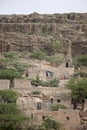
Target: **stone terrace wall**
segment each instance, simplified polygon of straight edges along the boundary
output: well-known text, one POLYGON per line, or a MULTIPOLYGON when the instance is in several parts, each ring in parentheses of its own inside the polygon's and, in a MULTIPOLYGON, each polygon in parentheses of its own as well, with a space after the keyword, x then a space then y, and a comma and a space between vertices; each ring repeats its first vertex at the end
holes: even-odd
MULTIPOLYGON (((11 88, 17 91, 22 94, 22 93, 27 94, 28 93, 29 94, 30 93, 31 95, 32 91, 39 91, 43 94, 46 95, 50 95, 48 96, 53 95, 54 95, 62 93, 63 94, 64 93, 68 94, 66 93, 70 93, 70 91, 64 88, 58 87, 47 87, 37 86, 39 87, 32 86, 30 81, 29 80, 21 79, 14 79, 14 86, 15 87, 11 88)), ((10 81, 8 80, 0 80, 0 89, 4 89, 3 90, 5 89, 9 89, 10 87, 10 81)))
POLYGON ((70 93, 70 91, 66 89, 57 87, 40 87, 42 86, 36 87, 29 85, 31 83, 29 81, 25 82, 26 81, 18 82, 21 80, 16 80, 16 82, 14 84, 14 88, 12 89, 14 89, 18 92, 25 95, 25 94, 29 93, 28 94, 30 93, 31 95, 32 91, 40 91, 42 94, 50 96, 51 95, 59 94, 62 93, 62 94, 65 93, 70 93))
POLYGON ((24 89, 25 90, 30 88, 31 86, 31 82, 28 80, 24 80, 26 79, 22 80, 24 79, 14 79, 14 88, 17 89, 24 89))
POLYGON ((8 80, 0 80, 0 90, 3 90, 11 88, 10 87, 10 81, 8 80))

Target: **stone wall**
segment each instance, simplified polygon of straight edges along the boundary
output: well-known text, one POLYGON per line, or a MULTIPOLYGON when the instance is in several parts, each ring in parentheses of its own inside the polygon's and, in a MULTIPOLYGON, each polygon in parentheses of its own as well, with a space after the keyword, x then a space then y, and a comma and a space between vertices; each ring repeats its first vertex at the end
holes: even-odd
POLYGON ((3 90, 11 88, 10 87, 10 81, 8 80, 1 80, 0 78, 0 90, 3 90))
POLYGON ((28 80, 23 79, 25 80, 22 79, 14 79, 14 89, 18 89, 23 90, 21 89, 25 90, 30 88, 31 86, 31 82, 28 80))

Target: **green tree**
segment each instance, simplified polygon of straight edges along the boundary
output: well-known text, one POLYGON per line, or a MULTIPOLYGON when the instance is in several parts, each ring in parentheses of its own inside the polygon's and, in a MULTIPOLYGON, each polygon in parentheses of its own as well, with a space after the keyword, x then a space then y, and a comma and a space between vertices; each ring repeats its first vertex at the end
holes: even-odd
POLYGON ((11 90, 0 90, 0 130, 23 130, 24 127, 26 127, 26 124, 29 120, 29 118, 23 115, 16 104, 16 102, 18 95, 17 93, 11 90))
POLYGON ((8 79, 21 78, 21 74, 15 70, 13 69, 3 69, 5 70, 0 70, 0 79, 8 79))
POLYGON ((18 93, 14 92, 16 91, 8 90, 3 90, 5 91, 1 90, 0 91, 0 102, 9 103, 16 103, 16 101, 18 97, 18 93))
POLYGON ((87 99, 87 78, 84 78, 80 80, 74 78, 72 79, 71 79, 67 85, 67 86, 71 91, 71 95, 74 100, 78 103, 82 103, 82 102, 86 97, 87 99))
POLYGON ((62 130, 63 126, 62 128, 63 125, 59 122, 58 122, 51 118, 47 117, 46 116, 43 122, 39 127, 38 130, 62 130))
POLYGON ((14 68, 15 66, 16 71, 20 73, 20 74, 24 74, 23 73, 28 66, 27 64, 20 62, 14 62, 13 65, 14 68))

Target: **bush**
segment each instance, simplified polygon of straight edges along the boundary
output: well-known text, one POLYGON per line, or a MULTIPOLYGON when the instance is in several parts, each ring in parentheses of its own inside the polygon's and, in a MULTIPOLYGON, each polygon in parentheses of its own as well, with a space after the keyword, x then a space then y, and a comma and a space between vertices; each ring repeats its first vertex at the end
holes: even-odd
POLYGON ((37 74, 36 79, 31 79, 31 83, 38 86, 41 84, 42 80, 40 80, 40 78, 37 74))
POLYGON ((83 77, 87 77, 87 73, 83 72, 77 72, 79 73, 75 73, 74 76, 75 77, 77 78, 79 76, 85 78, 83 77))
POLYGON ((52 55, 51 56, 47 56, 46 59, 46 60, 52 64, 53 65, 57 65, 55 66, 61 65, 59 64, 65 60, 64 57, 65 56, 52 55))
POLYGON ((32 84, 39 86, 54 87, 58 87, 59 80, 56 78, 53 79, 49 81, 44 81, 39 79, 41 78, 38 76, 36 76, 36 79, 31 79, 32 84))
POLYGON ((38 51, 31 53, 30 58, 35 59, 44 60, 45 58, 45 53, 42 51, 38 50, 38 51))
POLYGON ((3 69, 5 70, 0 70, 0 79, 8 79, 21 78, 21 74, 15 70, 13 69, 3 69))
POLYGON ((38 128, 37 130, 62 130, 63 128, 63 124, 61 124, 61 123, 56 121, 53 119, 49 117, 45 117, 44 121, 43 122, 38 128))
POLYGON ((17 54, 14 52, 5 52, 2 54, 6 57, 4 58, 11 58, 12 59, 17 58, 17 54))
POLYGON ((83 66, 87 66, 87 55, 82 55, 75 58, 75 65, 76 67, 83 66))
POLYGON ((60 50, 62 46, 60 42, 58 41, 54 41, 56 42, 53 42, 51 46, 52 46, 54 52, 56 53, 60 50))
POLYGON ((54 87, 58 87, 59 80, 56 78, 55 78, 51 80, 49 86, 54 87))
POLYGON ((67 109, 67 107, 61 104, 56 104, 58 105, 52 105, 50 108, 51 111, 58 111, 60 109, 67 109))
POLYGON ((15 62, 13 65, 18 72, 22 74, 23 74, 24 71, 27 66, 28 68, 28 65, 20 62, 15 62))

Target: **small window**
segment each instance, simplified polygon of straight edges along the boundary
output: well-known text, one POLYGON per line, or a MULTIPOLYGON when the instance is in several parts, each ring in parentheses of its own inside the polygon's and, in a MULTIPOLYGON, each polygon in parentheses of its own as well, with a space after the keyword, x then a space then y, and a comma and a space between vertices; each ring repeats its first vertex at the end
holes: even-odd
POLYGON ((66 117, 67 120, 70 120, 70 117, 66 117))
POLYGON ((53 77, 53 72, 47 71, 46 72, 46 77, 53 77))
POLYGON ((51 103, 53 103, 53 98, 50 98, 51 103))
POLYGON ((41 103, 37 103, 37 110, 41 110, 41 103))
POLYGON ((69 67, 68 61, 66 64, 66 67, 69 67))
POLYGON ((60 103, 61 102, 60 99, 57 99, 57 103, 60 103))
POLYGON ((44 121, 45 117, 46 116, 42 116, 42 121, 44 121))
POLYGON ((31 118, 33 118, 33 114, 31 114, 31 118))

